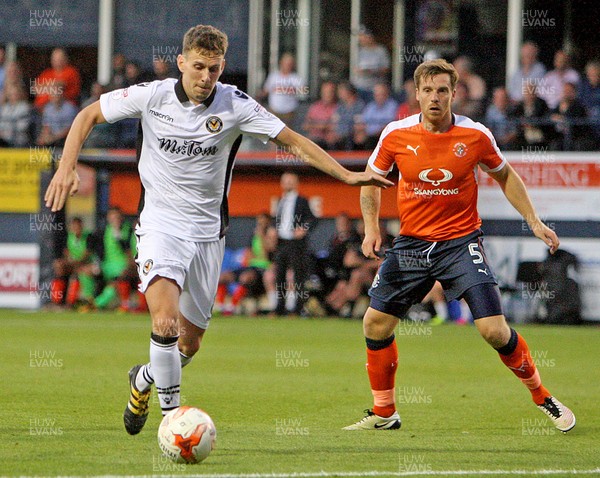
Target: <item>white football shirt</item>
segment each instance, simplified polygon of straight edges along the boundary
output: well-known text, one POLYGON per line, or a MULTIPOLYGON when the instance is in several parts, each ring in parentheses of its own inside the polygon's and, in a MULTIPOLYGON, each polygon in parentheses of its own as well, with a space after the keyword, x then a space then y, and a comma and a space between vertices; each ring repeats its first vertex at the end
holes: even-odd
POLYGON ((141 201, 140 228, 159 231, 187 240, 201 242, 216 240, 225 234, 228 224, 228 208, 227 197, 231 182, 231 174, 242 134, 252 135, 265 143, 278 135, 285 126, 283 122, 268 112, 253 99, 233 86, 218 82, 210 97, 199 105, 194 105, 187 96, 180 79, 169 79, 140 84, 103 94, 100 98, 101 111, 109 124, 128 117, 141 118, 141 135, 137 150, 139 172, 143 188, 141 201))

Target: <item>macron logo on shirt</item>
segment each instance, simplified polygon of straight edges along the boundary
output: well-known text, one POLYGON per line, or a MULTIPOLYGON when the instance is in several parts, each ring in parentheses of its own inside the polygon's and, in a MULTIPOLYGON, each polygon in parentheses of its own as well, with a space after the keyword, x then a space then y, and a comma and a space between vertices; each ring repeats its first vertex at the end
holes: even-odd
POLYGON ((161 113, 157 111, 150 109, 149 112, 154 116, 165 120, 171 123, 175 120, 170 116, 166 114, 161 113))
POLYGON ((192 140, 186 140, 181 142, 175 139, 158 138, 159 148, 164 151, 169 153, 187 156, 189 157, 204 156, 215 156, 219 148, 216 145, 208 147, 202 147, 203 142, 200 142, 192 140))

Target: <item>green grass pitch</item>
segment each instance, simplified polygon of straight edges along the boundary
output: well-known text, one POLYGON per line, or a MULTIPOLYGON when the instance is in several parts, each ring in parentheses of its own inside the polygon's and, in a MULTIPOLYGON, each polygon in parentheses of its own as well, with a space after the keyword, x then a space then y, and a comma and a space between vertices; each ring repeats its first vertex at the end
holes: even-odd
POLYGON ((529 394, 472 327, 409 325, 401 322, 396 332, 400 356, 396 396, 404 425, 398 431, 348 432, 340 429, 359 419, 372 402, 365 369, 365 354, 360 321, 215 317, 195 360, 183 370, 182 403, 203 408, 212 416, 218 429, 217 448, 201 465, 176 465, 161 456, 155 437, 161 414, 154 394, 148 424, 139 436, 127 436, 121 416, 128 397, 127 370, 133 365, 148 360, 149 316, 142 315, 0 312, 2 384, 0 396, 0 476, 184 475, 325 476, 438 476, 441 471, 497 470, 528 477, 544 469, 563 477, 557 470, 587 470, 585 474, 600 476, 600 327, 579 328, 522 326, 516 327, 527 339, 546 386, 576 413, 578 424, 568 435, 557 432, 531 402, 529 394))

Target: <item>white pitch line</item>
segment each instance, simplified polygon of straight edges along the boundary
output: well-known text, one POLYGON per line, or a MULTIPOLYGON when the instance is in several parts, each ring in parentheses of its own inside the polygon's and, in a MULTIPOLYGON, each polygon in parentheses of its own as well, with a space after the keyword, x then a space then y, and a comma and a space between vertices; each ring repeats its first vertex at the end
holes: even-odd
MULTIPOLYGON (((566 469, 514 470, 437 470, 411 471, 400 471, 342 472, 305 472, 283 473, 215 474, 195 474, 185 475, 186 478, 303 478, 356 477, 390 477, 435 476, 483 476, 496 475, 519 476, 548 475, 600 475, 600 468, 586 470, 566 469)), ((181 475, 101 475, 87 478, 174 478, 181 475)), ((75 476, 59 476, 55 478, 80 478, 75 476)), ((19 478, 36 478, 22 476, 19 478)))

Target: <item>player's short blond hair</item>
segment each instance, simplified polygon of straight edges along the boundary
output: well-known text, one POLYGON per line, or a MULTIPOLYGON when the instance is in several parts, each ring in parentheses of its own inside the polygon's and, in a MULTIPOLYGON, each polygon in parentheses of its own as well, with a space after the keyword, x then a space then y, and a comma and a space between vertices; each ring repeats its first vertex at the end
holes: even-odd
POLYGON ((441 74, 449 74, 450 76, 451 87, 453 91, 459 79, 459 76, 456 70, 452 64, 443 59, 435 59, 433 60, 425 61, 418 66, 414 73, 414 80, 417 90, 420 86, 421 80, 441 74))
POLYGON ((197 51, 200 50, 210 54, 208 56, 225 56, 228 46, 228 38, 225 33, 210 25, 197 25, 188 29, 183 38, 183 54, 193 50, 197 51))

